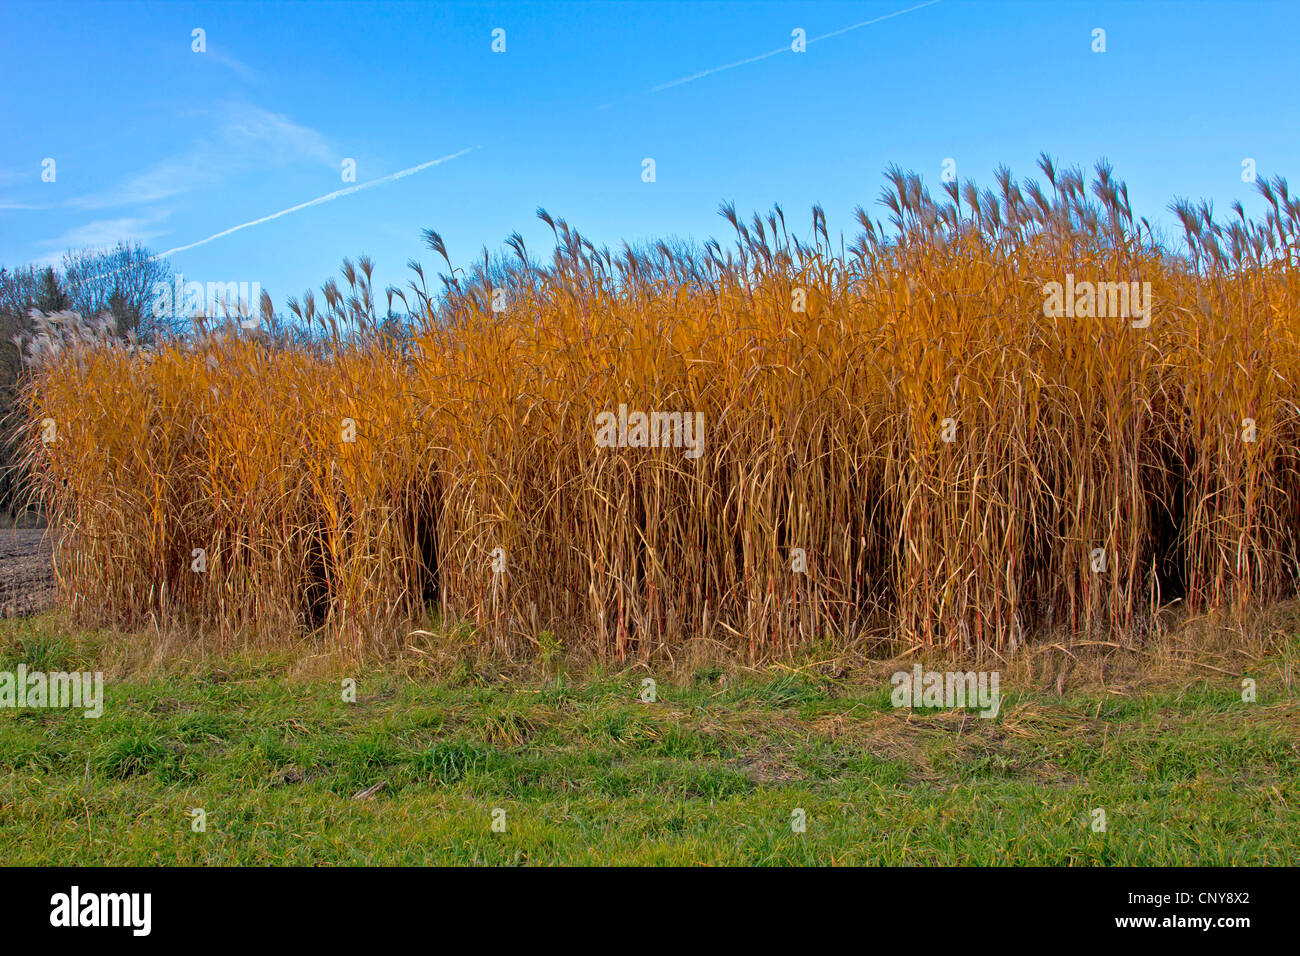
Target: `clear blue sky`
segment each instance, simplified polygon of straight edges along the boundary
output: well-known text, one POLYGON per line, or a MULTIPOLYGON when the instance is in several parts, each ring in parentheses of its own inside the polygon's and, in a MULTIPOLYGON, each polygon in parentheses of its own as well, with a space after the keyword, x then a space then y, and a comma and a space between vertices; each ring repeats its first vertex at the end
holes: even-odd
POLYGON ((139 238, 157 252, 180 247, 351 185, 341 180, 341 162, 355 159, 358 185, 473 147, 481 147, 422 171, 261 223, 170 256, 189 281, 259 281, 278 304, 335 275, 343 257, 369 253, 378 263, 377 285, 406 282, 408 258, 436 261, 419 239, 424 227, 441 231, 458 265, 519 229, 534 254, 550 253, 550 232, 533 214, 541 205, 598 241, 729 234, 715 209, 725 199, 747 213, 779 201, 801 234, 810 234, 808 208, 823 202, 831 230, 853 234, 852 208, 875 204, 888 163, 916 169, 937 193, 944 159, 985 187, 999 162, 1027 176, 1042 149, 1071 165, 1108 157, 1128 184, 1135 213, 1169 225, 1165 205, 1175 194, 1260 208, 1254 189, 1241 181, 1242 159, 1255 158, 1260 174, 1300 175, 1300 107, 1295 40, 1300 31, 1300 3, 1071 3, 947 0, 838 34, 847 27, 913 7, 921 0, 821 3, 126 3, 0 2, 0 265, 47 261, 65 249, 139 238), (672 85, 666 84, 780 49, 779 53, 672 85), (807 52, 788 52, 794 28, 806 30, 807 52), (1092 30, 1105 28, 1107 52, 1092 53, 1092 30), (206 30, 207 53, 191 52, 194 28, 206 30), (493 29, 506 30, 506 53, 491 52, 493 29), (656 160, 656 183, 641 181, 645 157, 656 160), (41 182, 42 160, 55 159, 55 182, 41 182))

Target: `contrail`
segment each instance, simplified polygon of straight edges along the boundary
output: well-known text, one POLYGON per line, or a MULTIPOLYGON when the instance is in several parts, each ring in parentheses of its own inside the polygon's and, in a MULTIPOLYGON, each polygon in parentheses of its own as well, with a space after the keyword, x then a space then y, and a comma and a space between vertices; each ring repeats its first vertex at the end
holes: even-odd
POLYGON ((699 72, 652 88, 652 92, 657 92, 693 81, 711 74, 731 69, 774 56, 787 51, 789 47, 783 47, 752 57, 725 65, 707 69, 699 72))
MULTIPOLYGON (((705 70, 652 88, 652 92, 657 92, 687 83, 709 75, 752 63, 786 52, 790 52, 790 46, 783 47, 739 61, 705 70)), ((915 11, 941 2, 941 0, 930 0, 924 3, 842 28, 808 40, 805 43, 810 44, 915 11)))
POLYGON ((807 41, 809 44, 835 36, 905 14, 939 3, 942 0, 928 0, 928 2, 855 24, 814 38, 807 41))
POLYGON ((241 230, 276 219, 294 212, 402 178, 454 159, 481 148, 481 144, 367 182, 341 189, 248 222, 237 225, 197 241, 170 249, 150 257, 151 261, 159 259, 206 244, 241 230))

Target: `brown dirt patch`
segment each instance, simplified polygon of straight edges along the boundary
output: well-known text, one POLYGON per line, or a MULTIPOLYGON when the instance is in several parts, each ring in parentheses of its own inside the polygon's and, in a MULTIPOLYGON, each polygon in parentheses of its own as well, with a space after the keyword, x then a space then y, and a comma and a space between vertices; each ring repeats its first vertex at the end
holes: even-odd
POLYGON ((34 613, 47 609, 53 604, 55 596, 55 583, 52 560, 52 545, 46 529, 0 529, 0 617, 34 613))

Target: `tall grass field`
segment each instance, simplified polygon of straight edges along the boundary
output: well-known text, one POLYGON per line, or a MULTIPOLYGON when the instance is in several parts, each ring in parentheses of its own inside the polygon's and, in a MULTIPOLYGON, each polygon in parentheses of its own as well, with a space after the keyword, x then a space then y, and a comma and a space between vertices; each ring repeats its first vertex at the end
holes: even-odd
POLYGON ((394 656, 435 611, 494 653, 518 660, 563 649, 617 662, 688 656, 705 646, 746 662, 778 660, 815 641, 863 639, 990 660, 1061 632, 1131 648, 1158 627, 1165 608, 1243 616, 1253 607, 1296 592, 1300 518, 1300 205, 1280 178, 1258 182, 1269 210, 1261 222, 1176 199, 1182 234, 1164 237, 1130 209, 1126 188, 1103 162, 1089 175, 1041 158, 1041 179, 1018 182, 1003 170, 992 189, 950 182, 933 196, 916 175, 890 169, 878 204, 859 210, 853 236, 833 230, 820 209, 798 226, 779 208, 747 218, 724 205, 732 240, 602 249, 542 210, 556 243, 545 259, 510 237, 511 257, 454 270, 437 233, 425 234, 446 272, 416 271, 408 289, 376 291, 367 259, 291 307, 312 337, 291 342, 238 317, 210 321, 198 335, 149 350, 64 314, 45 316, 26 350, 31 366, 23 436, 37 503, 51 516, 60 595, 77 625, 128 628, 183 621, 228 647, 309 641, 346 654, 394 656), (394 304, 416 316, 411 329, 385 319, 394 304))

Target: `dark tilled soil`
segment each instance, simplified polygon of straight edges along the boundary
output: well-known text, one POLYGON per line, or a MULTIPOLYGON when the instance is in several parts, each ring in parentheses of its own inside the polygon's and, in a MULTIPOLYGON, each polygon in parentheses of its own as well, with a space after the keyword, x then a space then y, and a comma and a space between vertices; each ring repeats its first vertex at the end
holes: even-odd
POLYGON ((46 529, 0 529, 0 617, 34 613, 48 608, 53 602, 55 594, 51 543, 46 529))

